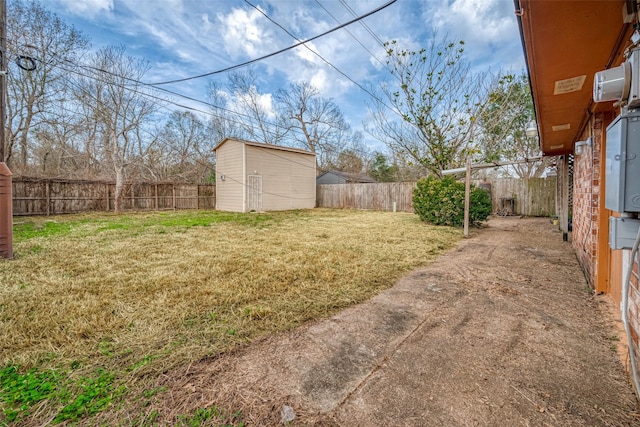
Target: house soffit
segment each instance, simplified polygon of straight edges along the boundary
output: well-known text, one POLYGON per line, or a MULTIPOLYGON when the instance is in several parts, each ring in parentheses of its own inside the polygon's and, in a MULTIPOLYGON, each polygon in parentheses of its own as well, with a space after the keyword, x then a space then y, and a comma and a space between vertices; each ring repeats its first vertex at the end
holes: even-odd
POLYGON ((622 21, 624 1, 565 1, 515 0, 525 54, 530 76, 542 151, 544 155, 558 155, 572 152, 574 143, 581 137, 589 116, 597 107, 599 111, 614 109, 612 102, 595 106, 592 101, 593 79, 596 72, 618 65, 624 60, 623 53, 633 29, 622 21))

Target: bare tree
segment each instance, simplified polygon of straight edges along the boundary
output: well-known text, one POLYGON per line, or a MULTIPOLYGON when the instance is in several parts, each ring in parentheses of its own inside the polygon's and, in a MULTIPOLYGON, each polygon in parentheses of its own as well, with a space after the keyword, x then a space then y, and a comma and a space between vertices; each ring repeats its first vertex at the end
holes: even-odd
POLYGON ((213 149, 215 142, 209 138, 205 124, 194 113, 187 111, 174 111, 169 117, 159 136, 159 146, 163 152, 162 159, 159 163, 163 167, 158 175, 164 179, 180 180, 190 182, 202 182, 210 176, 214 166, 213 161, 213 149))
POLYGON ((362 134, 352 132, 350 126, 346 121, 340 109, 332 100, 321 97, 318 89, 306 82, 299 82, 290 86, 289 90, 279 90, 276 96, 281 120, 290 132, 289 136, 295 144, 315 153, 317 157, 317 165, 320 169, 331 163, 331 161, 342 149, 347 147, 354 142, 360 142, 362 134))
POLYGON ((101 49, 94 54, 91 62, 93 70, 100 70, 91 76, 81 78, 78 97, 92 113, 95 119, 98 131, 96 135, 106 157, 111 163, 116 180, 114 209, 117 213, 122 210, 123 189, 127 178, 127 168, 131 160, 144 156, 145 145, 141 131, 144 127, 145 121, 150 119, 157 107, 158 102, 145 96, 141 81, 149 66, 147 62, 125 55, 125 48, 109 46, 101 49))
POLYGON ((375 125, 366 129, 370 134, 387 145, 395 153, 402 153, 424 168, 425 172, 440 176, 442 170, 458 166, 475 151, 476 122, 483 88, 483 76, 474 76, 470 71, 468 64, 463 60, 464 42, 433 38, 428 47, 415 51, 401 48, 396 41, 385 43, 387 63, 397 80, 382 86, 383 95, 374 105, 371 111, 375 125))
POLYGON ((236 72, 229 74, 229 87, 234 97, 233 101, 235 105, 236 117, 242 124, 243 129, 248 139, 271 144, 280 144, 286 132, 278 125, 277 114, 270 94, 261 94, 258 89, 257 82, 257 75, 251 70, 248 71, 236 72))
POLYGON ((7 27, 7 41, 8 57, 11 61, 8 72, 7 133, 5 143, 5 156, 7 163, 13 166, 19 166, 18 170, 26 169, 29 158, 29 146, 30 134, 43 120, 54 121, 52 114, 45 119, 47 112, 55 110, 51 105, 58 102, 66 96, 65 76, 60 67, 81 57, 86 53, 89 45, 88 39, 80 32, 64 23, 59 17, 45 9, 42 5, 34 1, 24 2, 20 0, 11 0, 8 6, 7 27))
POLYGON ((243 139, 247 139, 243 131, 240 120, 237 119, 235 114, 229 107, 230 96, 217 82, 210 82, 207 86, 207 95, 211 116, 207 124, 208 133, 216 144, 227 138, 233 137, 243 139))

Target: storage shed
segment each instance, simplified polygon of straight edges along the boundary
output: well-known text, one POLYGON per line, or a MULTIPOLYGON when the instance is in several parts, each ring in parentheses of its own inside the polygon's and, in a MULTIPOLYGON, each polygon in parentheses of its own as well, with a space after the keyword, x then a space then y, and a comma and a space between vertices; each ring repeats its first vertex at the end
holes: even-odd
POLYGON ((316 185, 327 184, 335 184, 358 183, 374 183, 378 182, 374 179, 365 175, 353 173, 344 172, 335 170, 330 170, 325 172, 316 178, 316 185))
POLYGON ((315 207, 316 163, 315 153, 300 149, 254 142, 231 138, 226 138, 215 147, 216 161, 216 210, 239 212, 288 210, 295 209, 309 209, 315 207))

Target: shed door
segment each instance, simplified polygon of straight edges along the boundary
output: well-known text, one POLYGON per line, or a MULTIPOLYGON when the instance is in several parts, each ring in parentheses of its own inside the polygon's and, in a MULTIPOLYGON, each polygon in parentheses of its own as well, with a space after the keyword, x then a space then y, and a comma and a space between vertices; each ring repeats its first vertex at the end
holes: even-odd
POLYGON ((247 207, 248 211, 254 211, 258 212, 262 211, 262 176, 254 175, 248 175, 247 198, 247 207))

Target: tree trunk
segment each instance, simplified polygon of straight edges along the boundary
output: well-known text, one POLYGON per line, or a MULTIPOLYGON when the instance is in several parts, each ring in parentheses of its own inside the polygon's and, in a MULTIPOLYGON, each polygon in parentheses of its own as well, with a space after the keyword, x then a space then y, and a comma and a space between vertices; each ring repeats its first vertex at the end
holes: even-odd
POLYGON ((123 208, 123 193, 125 181, 125 171, 124 162, 120 154, 120 148, 118 144, 117 134, 112 131, 111 140, 111 156, 114 168, 116 179, 114 198, 114 213, 120 213, 123 208))
POLYGON ((120 213, 123 208, 123 202, 125 175, 124 171, 124 167, 120 166, 115 166, 116 180, 114 196, 114 213, 120 213))

